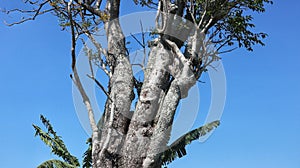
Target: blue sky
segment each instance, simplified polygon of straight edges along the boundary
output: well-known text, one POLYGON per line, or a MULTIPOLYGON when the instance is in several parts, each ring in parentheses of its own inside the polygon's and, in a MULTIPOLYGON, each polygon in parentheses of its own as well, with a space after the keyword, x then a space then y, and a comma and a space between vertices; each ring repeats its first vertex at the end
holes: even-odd
MULTIPOLYGON (((227 80, 227 100, 220 126, 209 140, 204 143, 195 142, 188 147, 188 155, 175 161, 169 167, 173 168, 186 167, 195 168, 199 167, 216 168, 280 168, 284 167, 291 168, 300 168, 300 74, 299 66, 300 58, 299 41, 300 37, 299 33, 300 27, 300 1, 287 1, 276 1, 274 5, 268 6, 267 12, 261 15, 255 15, 255 22, 257 26, 257 30, 267 32, 269 36, 266 41, 266 47, 255 47, 255 52, 250 52, 240 49, 223 56, 223 63, 225 68, 227 80)), ((39 17, 36 21, 10 27, 0 24, 0 60, 0 110, 1 114, 0 121, 1 125, 0 130, 0 153, 1 167, 12 168, 19 167, 30 168, 35 167, 42 162, 53 157, 48 149, 39 139, 34 137, 33 123, 40 124, 39 115, 43 114, 50 120, 73 154, 80 157, 86 149, 85 142, 88 136, 81 126, 75 112, 72 97, 72 83, 69 77, 71 60, 69 51, 70 45, 70 37, 68 33, 60 31, 56 18, 49 16, 39 17)), ((5 0, 0 3, 1 8, 4 4, 10 7, 20 7, 16 4, 5 0)), ((123 4, 126 9, 125 13, 129 13, 133 10, 127 4, 123 4)), ((0 18, 5 18, 1 13, 0 18)), ((202 99, 204 103, 209 101, 202 99)))

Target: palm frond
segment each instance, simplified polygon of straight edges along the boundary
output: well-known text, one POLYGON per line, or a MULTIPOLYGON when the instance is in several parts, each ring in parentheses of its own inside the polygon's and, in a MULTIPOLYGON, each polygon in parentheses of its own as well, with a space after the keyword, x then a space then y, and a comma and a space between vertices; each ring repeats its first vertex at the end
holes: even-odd
POLYGON ((215 128, 219 126, 220 122, 218 121, 214 121, 212 122, 207 124, 191 131, 187 133, 179 138, 169 146, 167 150, 162 153, 161 160, 163 165, 166 165, 170 163, 176 159, 176 158, 180 158, 186 155, 186 151, 185 147, 193 141, 198 139, 202 136, 206 135, 209 132, 215 128))
POLYGON ((86 144, 87 144, 89 145, 87 150, 85 152, 83 156, 83 168, 91 168, 92 166, 92 138, 88 138, 86 144))
POLYGON ((56 133, 53 128, 49 121, 42 115, 40 117, 43 124, 46 127, 47 131, 47 132, 44 131, 39 127, 35 125, 33 125, 34 128, 36 132, 35 131, 35 136, 39 136, 42 141, 48 146, 51 148, 51 152, 56 155, 60 157, 67 163, 76 167, 80 166, 80 165, 77 158, 74 156, 70 154, 64 143, 61 139, 61 137, 56 135, 56 133))
POLYGON ((78 167, 67 163, 63 161, 52 159, 54 160, 49 160, 44 162, 37 167, 38 168, 76 168, 78 167))

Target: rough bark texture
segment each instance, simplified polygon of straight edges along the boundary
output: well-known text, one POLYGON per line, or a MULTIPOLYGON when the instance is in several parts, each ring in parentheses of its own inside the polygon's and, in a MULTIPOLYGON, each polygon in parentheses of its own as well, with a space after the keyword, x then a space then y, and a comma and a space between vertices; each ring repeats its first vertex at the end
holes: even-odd
POLYGON ((121 28, 118 20, 119 12, 120 0, 112 0, 107 2, 106 9, 110 14, 110 20, 105 23, 105 27, 107 36, 108 46, 108 58, 113 69, 111 70, 113 74, 109 81, 110 95, 111 100, 107 99, 105 110, 102 121, 100 130, 101 130, 100 136, 101 138, 98 151, 93 154, 93 167, 102 168, 106 167, 108 168, 113 167, 117 167, 120 156, 120 150, 127 132, 127 128, 129 124, 130 118, 130 110, 131 102, 133 98, 133 76, 132 72, 131 65, 128 59, 125 46, 125 39, 121 28), (113 117, 112 123, 109 122, 112 115, 113 117))
MULTIPOLYGON (((111 64, 113 73, 109 83, 110 99, 107 100, 105 112, 102 120, 99 137, 101 137, 98 150, 93 153, 93 167, 98 168, 110 168, 114 167, 129 168, 136 168, 141 167, 148 168, 161 166, 160 158, 161 154, 166 147, 169 139, 174 116, 178 103, 182 97, 186 97, 190 87, 196 83, 189 63, 182 54, 178 56, 178 47, 182 46, 182 39, 187 39, 189 32, 185 27, 183 32, 179 38, 173 38, 178 30, 176 27, 181 21, 180 19, 168 16, 168 20, 173 24, 166 25, 165 32, 161 37, 153 40, 146 69, 145 68, 144 80, 136 107, 131 119, 129 120, 130 114, 129 110, 132 99, 133 81, 131 66, 127 58, 124 37, 118 19, 120 0, 107 1, 106 10, 111 13, 110 22, 105 23, 106 32, 108 41, 108 58, 111 64), (109 122, 113 114, 113 120, 112 124, 109 122)), ((179 14, 182 13, 182 8, 179 14)))
POLYGON ((149 57, 149 64, 146 71, 144 83, 140 95, 139 100, 137 104, 136 109, 133 115, 122 151, 123 159, 121 164, 127 167, 142 167, 143 161, 146 157, 149 144, 153 133, 154 121, 156 115, 158 110, 159 106, 160 99, 166 90, 169 84, 169 74, 167 68, 171 63, 171 52, 165 49, 165 46, 158 40, 156 45, 151 48, 151 51, 149 57))

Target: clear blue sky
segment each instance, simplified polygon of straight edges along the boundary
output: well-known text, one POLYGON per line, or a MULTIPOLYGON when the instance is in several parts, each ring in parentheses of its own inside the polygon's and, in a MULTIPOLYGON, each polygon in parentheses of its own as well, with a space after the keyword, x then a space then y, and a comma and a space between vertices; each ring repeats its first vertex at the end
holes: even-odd
MULTIPOLYGON (((300 27, 300 1, 286 0, 288 1, 276 1, 274 5, 267 8, 267 12, 262 15, 256 16, 255 22, 258 30, 264 31, 269 34, 265 47, 255 47, 255 52, 248 52, 242 49, 223 56, 223 61, 227 76, 227 97, 225 110, 221 121, 221 125, 209 140, 203 144, 196 142, 188 147, 188 155, 175 161, 168 167, 175 168, 186 167, 195 168, 199 167, 216 168, 300 168, 300 72, 299 68, 300 56, 299 44, 300 37, 299 33, 300 27)), ((33 123, 40 124, 39 115, 43 114, 50 119, 56 130, 63 139, 72 153, 80 158, 86 149, 85 140, 89 137, 82 128, 77 118, 72 100, 71 81, 69 77, 71 60, 69 51, 70 43, 70 37, 68 33, 60 31, 56 18, 49 16, 39 17, 36 21, 10 27, 0 24, 0 80, 0 110, 1 114, 0 121, 0 155, 1 167, 10 168, 30 168, 35 167, 42 162, 53 157, 48 149, 39 139, 34 137, 34 131, 31 125, 33 123)), ((0 1, 0 8, 5 4, 9 7, 19 7, 16 2, 0 1)), ((123 4, 127 11, 123 13, 130 13, 131 8, 123 4)), ((0 19, 4 19, 2 13, 0 19)))

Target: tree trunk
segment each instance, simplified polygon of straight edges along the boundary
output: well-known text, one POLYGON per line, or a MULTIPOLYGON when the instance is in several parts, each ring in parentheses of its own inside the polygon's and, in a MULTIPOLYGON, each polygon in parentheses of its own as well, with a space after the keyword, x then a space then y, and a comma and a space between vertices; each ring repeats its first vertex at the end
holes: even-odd
MULTIPOLYGON (((170 137, 171 127, 176 109, 179 101, 182 97, 186 97, 187 92, 192 85, 195 84, 195 80, 188 79, 193 75, 190 71, 190 67, 178 62, 182 61, 173 50, 171 46, 165 39, 172 37, 167 36, 153 40, 146 69, 145 68, 144 81, 134 113, 129 112, 131 103, 133 99, 133 76, 131 67, 126 52, 124 36, 118 20, 120 0, 107 1, 106 9, 111 15, 109 22, 105 23, 106 32, 108 41, 108 51, 113 69, 113 73, 109 83, 109 92, 110 98, 107 99, 103 118, 98 125, 101 125, 99 136, 101 138, 97 141, 97 149, 93 150, 93 168, 111 168, 115 167, 124 168, 150 168, 161 167, 160 157, 162 153, 166 148, 170 137), (170 79, 171 74, 173 79, 170 79)), ((172 31, 172 27, 168 27, 168 31, 172 31)))

